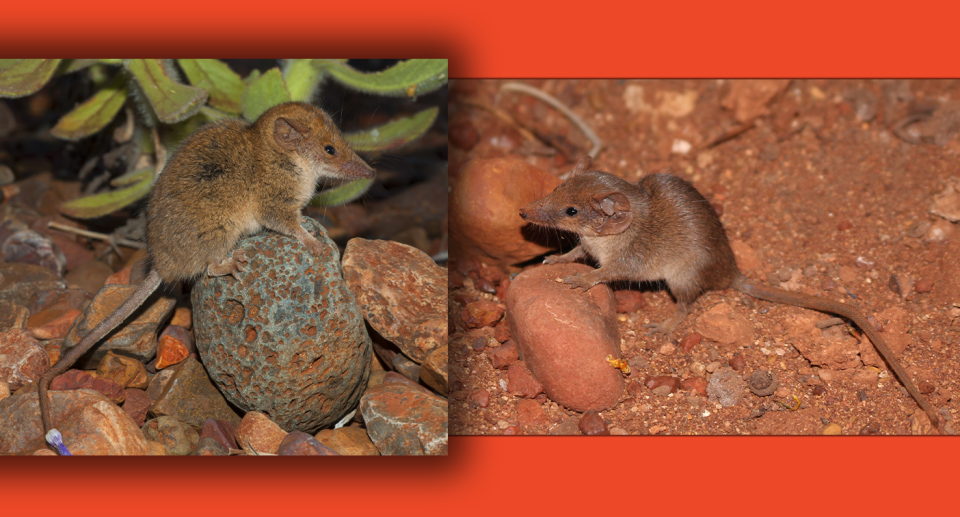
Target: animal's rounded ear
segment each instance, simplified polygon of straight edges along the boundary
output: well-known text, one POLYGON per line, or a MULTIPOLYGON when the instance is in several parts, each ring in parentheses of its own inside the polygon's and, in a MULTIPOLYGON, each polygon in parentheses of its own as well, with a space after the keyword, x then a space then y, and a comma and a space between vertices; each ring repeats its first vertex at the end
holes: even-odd
POLYGON ((598 195, 593 198, 593 207, 601 218, 601 223, 597 229, 597 235, 609 235, 621 233, 627 229, 632 221, 633 214, 629 200, 623 193, 616 191, 613 191, 598 195))
POLYGON ((572 173, 574 175, 580 174, 589 170, 592 164, 592 158, 588 155, 583 155, 578 161, 572 173))
POLYGON ((275 120, 273 136, 276 143, 282 148, 288 150, 296 150, 300 141, 308 136, 309 132, 308 128, 296 121, 285 117, 280 117, 275 120))

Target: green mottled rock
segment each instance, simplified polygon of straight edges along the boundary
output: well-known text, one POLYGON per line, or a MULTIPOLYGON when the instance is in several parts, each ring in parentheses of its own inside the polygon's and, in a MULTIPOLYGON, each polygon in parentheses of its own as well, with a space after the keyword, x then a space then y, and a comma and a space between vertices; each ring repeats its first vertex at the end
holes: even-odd
POLYGON ((231 277, 201 277, 194 286, 192 295, 196 345, 210 376, 231 403, 245 411, 262 411, 284 430, 312 433, 335 422, 357 406, 370 374, 372 347, 361 313, 341 274, 338 250, 320 225, 311 219, 303 217, 302 226, 316 236, 323 246, 322 256, 314 257, 296 239, 267 231, 242 239, 237 246, 246 250, 247 272, 241 274, 242 284, 231 277))
POLYGON ((142 429, 144 437, 148 440, 160 443, 164 446, 167 455, 177 455, 182 456, 191 454, 199 441, 199 434, 189 426, 170 416, 161 416, 144 422, 142 429))

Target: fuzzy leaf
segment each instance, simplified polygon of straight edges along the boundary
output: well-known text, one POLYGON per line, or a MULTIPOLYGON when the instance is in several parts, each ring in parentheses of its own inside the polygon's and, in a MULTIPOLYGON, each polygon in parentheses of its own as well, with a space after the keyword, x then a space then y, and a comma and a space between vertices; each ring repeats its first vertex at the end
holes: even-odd
POLYGON ((150 174, 145 174, 138 182, 128 187, 108 192, 93 195, 62 203, 59 207, 61 214, 80 219, 90 219, 104 216, 129 205, 147 195, 151 188, 154 178, 153 169, 146 169, 150 174))
POLYGON ((243 79, 245 84, 249 85, 261 76, 261 71, 258 69, 253 69, 247 77, 243 79))
POLYGON ((0 97, 22 97, 33 93, 39 90, 48 82, 60 63, 61 59, 0 59, 0 97))
POLYGON ((153 177, 154 168, 144 168, 124 174, 110 181, 110 185, 117 187, 121 187, 142 181, 145 179, 149 179, 153 177))
POLYGON ((208 106, 204 106, 199 110, 198 115, 203 116, 207 122, 211 122, 225 119, 236 118, 230 114, 208 106))
POLYGON ((311 205, 316 206, 323 206, 330 207, 342 205, 350 202, 358 198, 367 192, 372 185, 374 180, 372 179, 359 179, 335 188, 324 191, 311 200, 311 205))
POLYGON ((283 76, 292 100, 299 101, 309 101, 313 94, 323 75, 322 69, 314 64, 314 60, 306 59, 291 59, 286 62, 283 71, 283 76))
POLYGON ((134 75, 161 122, 168 123, 176 123, 194 115, 208 98, 208 94, 204 89, 178 83, 171 79, 166 73, 162 60, 154 59, 131 59, 126 64, 127 69, 134 75))
POLYGON ((403 61, 384 71, 375 73, 364 73, 356 70, 344 63, 332 62, 326 62, 326 69, 330 75, 340 82, 354 89, 368 93, 386 96, 399 96, 415 97, 437 89, 447 82, 447 60, 437 59, 413 59, 407 61, 403 61))
POLYGON ((109 124, 124 105, 128 92, 122 75, 118 75, 88 100, 75 108, 70 112, 62 117, 51 130, 51 134, 56 137, 67 140, 77 140, 95 133, 99 131, 109 124))
POLYGON ((400 147, 419 138, 431 127, 438 113, 438 107, 432 107, 417 113, 411 116, 391 121, 381 126, 357 132, 348 133, 344 135, 353 150, 361 152, 368 151, 380 151, 400 147))
POLYGON ((228 65, 222 61, 215 59, 179 59, 178 62, 192 85, 198 87, 206 89, 210 95, 209 104, 224 111, 239 115, 242 111, 242 103, 243 93, 246 86, 240 76, 230 69, 228 65))
POLYGON ((244 94, 243 99, 243 117, 249 122, 253 122, 263 113, 274 106, 291 100, 290 94, 287 89, 279 68, 272 68, 251 83, 244 94))

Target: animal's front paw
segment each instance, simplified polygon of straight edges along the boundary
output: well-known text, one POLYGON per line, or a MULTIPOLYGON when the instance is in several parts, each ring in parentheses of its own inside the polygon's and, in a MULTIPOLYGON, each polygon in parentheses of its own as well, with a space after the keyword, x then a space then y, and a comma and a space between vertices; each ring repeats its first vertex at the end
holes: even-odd
POLYGON ((543 263, 544 265, 559 264, 567 263, 568 261, 563 258, 563 255, 552 255, 544 258, 543 263))
POLYGON ((593 287, 597 283, 585 277, 585 275, 572 275, 563 279, 563 283, 567 284, 571 288, 578 288, 586 291, 593 287))

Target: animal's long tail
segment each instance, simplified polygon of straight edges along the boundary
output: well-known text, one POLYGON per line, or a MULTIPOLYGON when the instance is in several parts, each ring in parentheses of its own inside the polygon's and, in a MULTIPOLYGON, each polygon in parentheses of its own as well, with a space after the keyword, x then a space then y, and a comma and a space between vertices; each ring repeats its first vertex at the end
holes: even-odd
POLYGON ((733 287, 738 290, 756 298, 783 304, 792 305, 839 315, 853 321, 867 336, 873 345, 890 367, 911 396, 925 412, 934 426, 939 430, 939 415, 935 408, 924 398, 912 382, 896 357, 888 347, 885 341, 861 312, 851 306, 819 297, 751 284, 743 276, 734 282, 733 287))
POLYGON ((96 343, 126 320, 159 286, 161 282, 161 278, 155 269, 151 271, 141 284, 119 308, 103 320, 76 345, 60 358, 58 362, 47 371, 39 380, 38 389, 39 402, 44 430, 44 434, 48 433, 53 427, 51 408, 47 392, 51 380, 68 369, 84 354, 93 347, 96 343))

